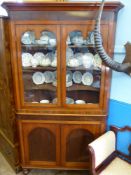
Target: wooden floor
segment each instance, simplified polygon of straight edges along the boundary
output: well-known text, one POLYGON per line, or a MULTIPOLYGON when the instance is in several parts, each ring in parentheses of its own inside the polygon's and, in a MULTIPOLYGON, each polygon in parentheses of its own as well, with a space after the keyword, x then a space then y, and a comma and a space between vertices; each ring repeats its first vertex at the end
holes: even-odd
MULTIPOLYGON (((33 170, 27 175, 88 175, 88 172, 86 171, 59 171, 53 170, 55 171, 51 170, 53 171, 49 170, 33 170)), ((0 152, 0 175, 16 175, 16 173, 15 173, 7 162, 4 158, 0 152)), ((18 174, 17 175, 23 175, 23 173, 21 172, 18 174)))

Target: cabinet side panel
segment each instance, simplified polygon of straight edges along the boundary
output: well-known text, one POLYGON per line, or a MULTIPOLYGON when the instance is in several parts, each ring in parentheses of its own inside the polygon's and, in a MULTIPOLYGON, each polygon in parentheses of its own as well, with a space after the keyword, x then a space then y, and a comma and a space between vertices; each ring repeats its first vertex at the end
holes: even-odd
MULTIPOLYGON (((9 149, 15 149, 17 140, 16 134, 15 117, 14 106, 12 88, 12 77, 11 70, 10 59, 9 34, 9 20, 0 18, 0 44, 1 42, 0 51, 0 139, 1 137, 0 141, 4 144, 5 147, 9 147, 9 149), (4 142, 3 140, 4 138, 4 142)), ((10 160, 15 159, 17 163, 18 161, 18 157, 13 154, 11 155, 14 156, 14 157, 9 160, 7 155, 2 150, 3 150, 0 145, 0 148, 1 150, 7 159, 8 160, 12 163, 10 160)))

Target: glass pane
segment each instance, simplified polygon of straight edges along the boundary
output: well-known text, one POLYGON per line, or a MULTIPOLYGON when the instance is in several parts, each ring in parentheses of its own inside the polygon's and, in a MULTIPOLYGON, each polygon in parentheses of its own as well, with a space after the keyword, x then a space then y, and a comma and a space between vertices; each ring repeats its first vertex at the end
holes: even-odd
POLYGON ((79 31, 74 31, 69 34, 69 35, 66 42, 67 47, 66 50, 66 104, 80 104, 99 103, 100 88, 101 76, 101 66, 102 62, 100 58, 96 53, 94 45, 94 34, 93 32, 89 32, 86 38, 83 38, 82 33, 79 31))
POLYGON ((42 31, 40 34, 40 38, 36 39, 34 31, 28 31, 24 33, 23 34, 21 38, 22 50, 21 60, 22 58, 22 71, 23 75, 24 93, 24 98, 25 102, 36 103, 41 103, 46 104, 56 102, 57 93, 57 87, 56 89, 57 83, 56 75, 57 73, 57 58, 56 41, 56 37, 54 33, 52 32, 46 31, 42 31))

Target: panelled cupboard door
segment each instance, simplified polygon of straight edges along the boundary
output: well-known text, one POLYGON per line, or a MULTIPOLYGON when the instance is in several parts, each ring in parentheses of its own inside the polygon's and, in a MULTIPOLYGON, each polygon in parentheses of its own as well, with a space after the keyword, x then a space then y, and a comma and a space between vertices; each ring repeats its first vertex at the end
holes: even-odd
POLYGON ((17 54, 15 59, 13 59, 13 66, 16 71, 14 76, 15 78, 15 82, 17 99, 17 105, 21 108, 30 108, 28 107, 36 108, 45 106, 46 107, 54 107, 59 106, 61 102, 60 93, 60 50, 60 30, 59 26, 55 25, 38 25, 40 24, 32 25, 28 25, 16 25, 16 34, 17 54))
POLYGON ((100 123, 96 123, 94 124, 76 124, 66 125, 66 124, 61 127, 61 136, 62 134, 61 141, 61 152, 62 152, 61 156, 62 166, 70 168, 75 168, 76 166, 79 170, 79 168, 83 168, 84 169, 89 168, 89 153, 87 148, 88 144, 94 140, 101 132, 101 127, 100 123))
POLYGON ((42 122, 37 122, 29 121, 31 122, 25 121, 19 121, 19 128, 21 147, 21 153, 22 163, 22 167, 32 167, 32 166, 36 167, 40 167, 44 166, 46 167, 50 166, 55 167, 59 164, 60 158, 60 136, 59 125, 55 124, 46 124, 41 121, 42 122))
MULTIPOLYGON (((63 25, 62 28, 62 39, 63 43, 62 48, 62 58, 64 58, 62 61, 62 69, 63 77, 62 81, 63 97, 62 96, 63 102, 62 100, 63 106, 70 108, 95 108, 99 109, 104 107, 103 106, 105 95, 105 70, 106 72, 105 66, 102 65, 102 62, 100 58, 96 52, 94 42, 94 34, 93 32, 94 26, 92 22, 91 23, 84 25, 86 24, 74 25, 63 25)), ((107 51, 108 46, 108 26, 105 22, 101 26, 102 30, 104 47, 105 47, 107 51)))

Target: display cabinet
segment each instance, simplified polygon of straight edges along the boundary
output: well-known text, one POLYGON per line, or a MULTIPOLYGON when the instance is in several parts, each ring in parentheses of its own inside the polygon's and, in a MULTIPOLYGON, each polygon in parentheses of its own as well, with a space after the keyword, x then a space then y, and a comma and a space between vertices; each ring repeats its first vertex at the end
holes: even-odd
MULTIPOLYGON (((101 4, 94 2, 88 2, 86 3, 4 3, 3 7, 7 9, 9 16, 7 20, 8 28, 8 33, 5 38, 5 41, 9 40, 9 52, 11 56, 9 59, 11 62, 9 66, 11 70, 11 83, 13 87, 12 91, 15 111, 14 112, 15 118, 18 128, 19 137, 18 142, 20 147, 21 157, 20 161, 22 168, 38 168, 89 169, 89 154, 87 148, 88 143, 89 143, 105 131, 108 112, 108 100, 110 88, 110 70, 102 62, 96 51, 94 41, 94 25, 99 5, 101 4)), ((118 2, 110 2, 105 4, 104 10, 101 23, 101 28, 104 47, 110 56, 113 54, 116 20, 117 13, 123 5, 118 2)))

